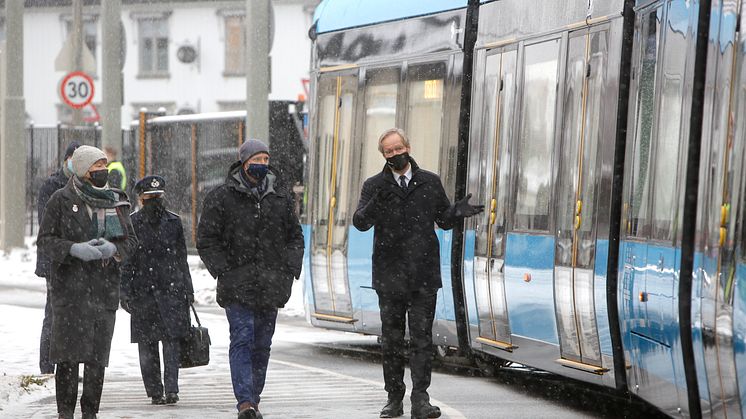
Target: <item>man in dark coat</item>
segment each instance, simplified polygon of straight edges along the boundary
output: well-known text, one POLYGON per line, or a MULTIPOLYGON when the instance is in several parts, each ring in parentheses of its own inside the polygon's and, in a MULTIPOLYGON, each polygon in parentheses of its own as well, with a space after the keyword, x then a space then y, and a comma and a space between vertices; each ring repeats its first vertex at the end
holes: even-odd
POLYGON ((135 193, 140 197, 142 208, 131 215, 133 226, 139 241, 137 249, 127 263, 123 266, 120 299, 121 305, 131 316, 131 341, 138 344, 141 373, 147 394, 153 404, 175 404, 179 399, 178 377, 180 350, 179 341, 188 335, 190 324, 189 304, 194 301, 193 286, 188 265, 184 232, 180 218, 166 209, 164 204, 165 180, 159 176, 146 176, 135 185, 135 193), (159 340, 163 345, 164 372, 162 381, 160 365, 159 340))
POLYGON ((107 176, 105 153, 95 147, 81 146, 72 155, 73 174, 65 187, 54 193, 47 204, 37 240, 38 247, 51 261, 50 277, 53 317, 50 358, 57 366, 55 376, 57 408, 60 418, 72 418, 77 399, 79 363, 84 363, 83 392, 80 402, 83 419, 96 418, 103 386, 105 368, 108 362, 119 298, 120 264, 130 256, 137 246, 137 240, 129 216, 129 203, 125 194, 111 190, 106 186, 107 176))
POLYGON ((384 132, 379 139, 379 150, 387 161, 382 172, 369 178, 364 182, 358 207, 353 217, 354 226, 364 232, 374 226, 374 238, 372 284, 378 295, 382 329, 383 371, 388 400, 380 415, 383 419, 403 415, 403 399, 406 389, 403 381, 405 362, 404 351, 405 319, 408 319, 410 338, 410 366, 413 384, 411 418, 438 418, 441 413, 439 408, 430 404, 427 391, 431 378, 432 346, 432 330, 438 290, 441 286, 439 251, 439 245, 434 229, 435 223, 443 229, 451 229, 456 222, 483 211, 483 206, 473 206, 468 203, 470 195, 451 206, 438 175, 419 168, 409 155, 410 145, 406 135, 401 129, 393 128, 384 132))
POLYGON ((230 328, 229 359, 234 392, 240 419, 250 419, 261 417, 258 406, 265 381, 271 343, 278 311, 289 299, 293 278, 298 278, 301 272, 304 243, 301 227, 295 213, 292 197, 287 191, 276 189, 276 177, 269 165, 269 149, 261 140, 249 139, 239 149, 240 160, 231 166, 225 183, 210 192, 206 197, 198 228, 197 247, 201 258, 212 276, 217 278, 217 302, 225 309, 230 328))
MULTIPOLYGON (((37 261, 35 274, 46 279, 47 292, 44 317, 40 339, 40 356, 39 363, 41 374, 54 374, 54 364, 50 362, 49 357, 50 343, 52 320, 52 314, 49 277, 50 263, 49 259, 37 249, 37 261)), ((68 146, 63 157, 62 167, 45 180, 40 188, 37 203, 37 214, 39 223, 41 223, 46 205, 53 193, 65 186, 72 174, 71 159, 73 152, 81 145, 73 140, 68 146)))

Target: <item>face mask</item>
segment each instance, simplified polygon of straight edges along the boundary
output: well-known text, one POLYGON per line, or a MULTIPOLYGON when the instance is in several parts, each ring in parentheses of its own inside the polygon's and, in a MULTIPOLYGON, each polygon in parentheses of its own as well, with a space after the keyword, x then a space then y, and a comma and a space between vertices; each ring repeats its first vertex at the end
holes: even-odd
POLYGON ((250 177, 260 181, 268 174, 269 169, 268 165, 264 164, 260 164, 250 163, 247 169, 246 172, 250 177))
POLYGON ((104 187, 106 185, 108 178, 108 169, 101 169, 103 170, 90 171, 90 178, 91 182, 95 187, 100 188, 104 187))
POLYGON ((68 159, 67 162, 67 167, 70 173, 74 173, 73 169, 72 160, 73 159, 68 159))
POLYGON ((400 171, 407 167, 407 165, 409 162, 409 155, 406 151, 404 153, 392 156, 386 159, 388 166, 392 168, 393 170, 400 171))

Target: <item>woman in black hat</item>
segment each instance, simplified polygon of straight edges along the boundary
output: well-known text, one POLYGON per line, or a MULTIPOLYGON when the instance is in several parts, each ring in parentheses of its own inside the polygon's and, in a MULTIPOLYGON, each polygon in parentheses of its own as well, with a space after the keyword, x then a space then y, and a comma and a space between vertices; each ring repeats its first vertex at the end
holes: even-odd
POLYGON ((143 207, 131 215, 133 225, 140 243, 129 263, 123 267, 120 298, 121 305, 131 316, 131 342, 138 343, 139 358, 142 377, 147 394, 153 404, 175 404, 178 400, 179 341, 187 336, 190 324, 189 305, 194 300, 192 283, 188 265, 184 233, 180 218, 164 207, 165 180, 159 176, 146 176, 134 186, 143 207), (159 341, 163 344, 163 378, 160 370, 159 341))

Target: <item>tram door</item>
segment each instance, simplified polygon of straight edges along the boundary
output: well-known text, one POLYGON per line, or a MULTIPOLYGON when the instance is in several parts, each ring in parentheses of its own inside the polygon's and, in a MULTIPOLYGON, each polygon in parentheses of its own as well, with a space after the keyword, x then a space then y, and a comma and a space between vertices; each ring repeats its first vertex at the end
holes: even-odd
POLYGON ((596 255, 596 229, 595 210, 598 172, 597 159, 601 129, 602 99, 607 64, 608 34, 604 29, 570 34, 568 45, 567 65, 564 96, 564 115, 559 166, 560 174, 557 193, 554 288, 556 317, 560 341, 561 359, 557 362, 599 372, 602 362, 594 299, 594 266, 596 255))
POLYGON ((351 188, 346 182, 351 179, 352 143, 352 130, 357 79, 356 75, 338 75, 322 75, 318 82, 318 94, 317 135, 314 139, 313 178, 315 194, 312 198, 312 205, 311 272, 315 312, 311 316, 324 320, 354 323, 347 271, 348 224, 351 219, 351 188))
POLYGON ((475 247, 474 280, 479 326, 478 342, 507 350, 513 350, 506 299, 504 276, 504 264, 506 225, 506 205, 509 195, 509 181, 510 155, 507 147, 513 134, 511 121, 515 104, 517 50, 513 50, 487 55, 485 82, 487 86, 484 107, 484 131, 486 138, 483 157, 487 163, 481 165, 479 178, 478 199, 487 209, 475 229, 476 239, 475 247))

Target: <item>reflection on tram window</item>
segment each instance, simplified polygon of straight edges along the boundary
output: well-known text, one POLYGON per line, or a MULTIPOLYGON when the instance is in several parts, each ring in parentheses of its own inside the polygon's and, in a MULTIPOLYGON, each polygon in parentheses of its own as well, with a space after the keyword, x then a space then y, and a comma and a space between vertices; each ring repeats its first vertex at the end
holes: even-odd
POLYGON ((439 172, 443 113, 443 81, 445 76, 446 68, 445 63, 433 63, 429 64, 411 66, 407 72, 409 85, 407 108, 407 126, 406 130, 409 136, 413 156, 420 167, 435 172, 439 172))
POLYGON ((382 132, 396 125, 398 88, 400 80, 400 70, 396 68, 367 70, 365 86, 365 111, 362 174, 361 179, 365 179, 381 171, 383 160, 378 149, 378 138, 382 132))
POLYGON ((652 220, 652 238, 667 241, 673 240, 677 195, 676 180, 681 174, 679 165, 684 161, 680 153, 683 139, 681 129, 683 112, 684 84, 686 61, 687 40, 680 28, 686 28, 687 14, 674 13, 672 9, 668 14, 668 23, 665 27, 665 44, 661 77, 655 82, 663 84, 660 90, 660 105, 658 113, 656 147, 652 183, 654 201, 651 212, 652 220))
POLYGON ((555 39, 525 47, 524 59, 523 101, 521 109, 521 124, 517 152, 516 198, 514 228, 518 230, 547 231, 549 226, 549 206, 551 190, 552 156, 553 152, 558 71, 558 60, 560 45, 559 39, 555 39))
POLYGON ((631 144, 632 149, 627 154, 632 156, 631 178, 627 197, 627 233, 631 236, 646 237, 649 229, 648 208, 650 149, 654 117, 656 72, 659 44, 660 21, 658 17, 660 9, 656 9, 642 16, 638 24, 642 24, 641 37, 642 41, 638 70, 635 137, 631 144))

